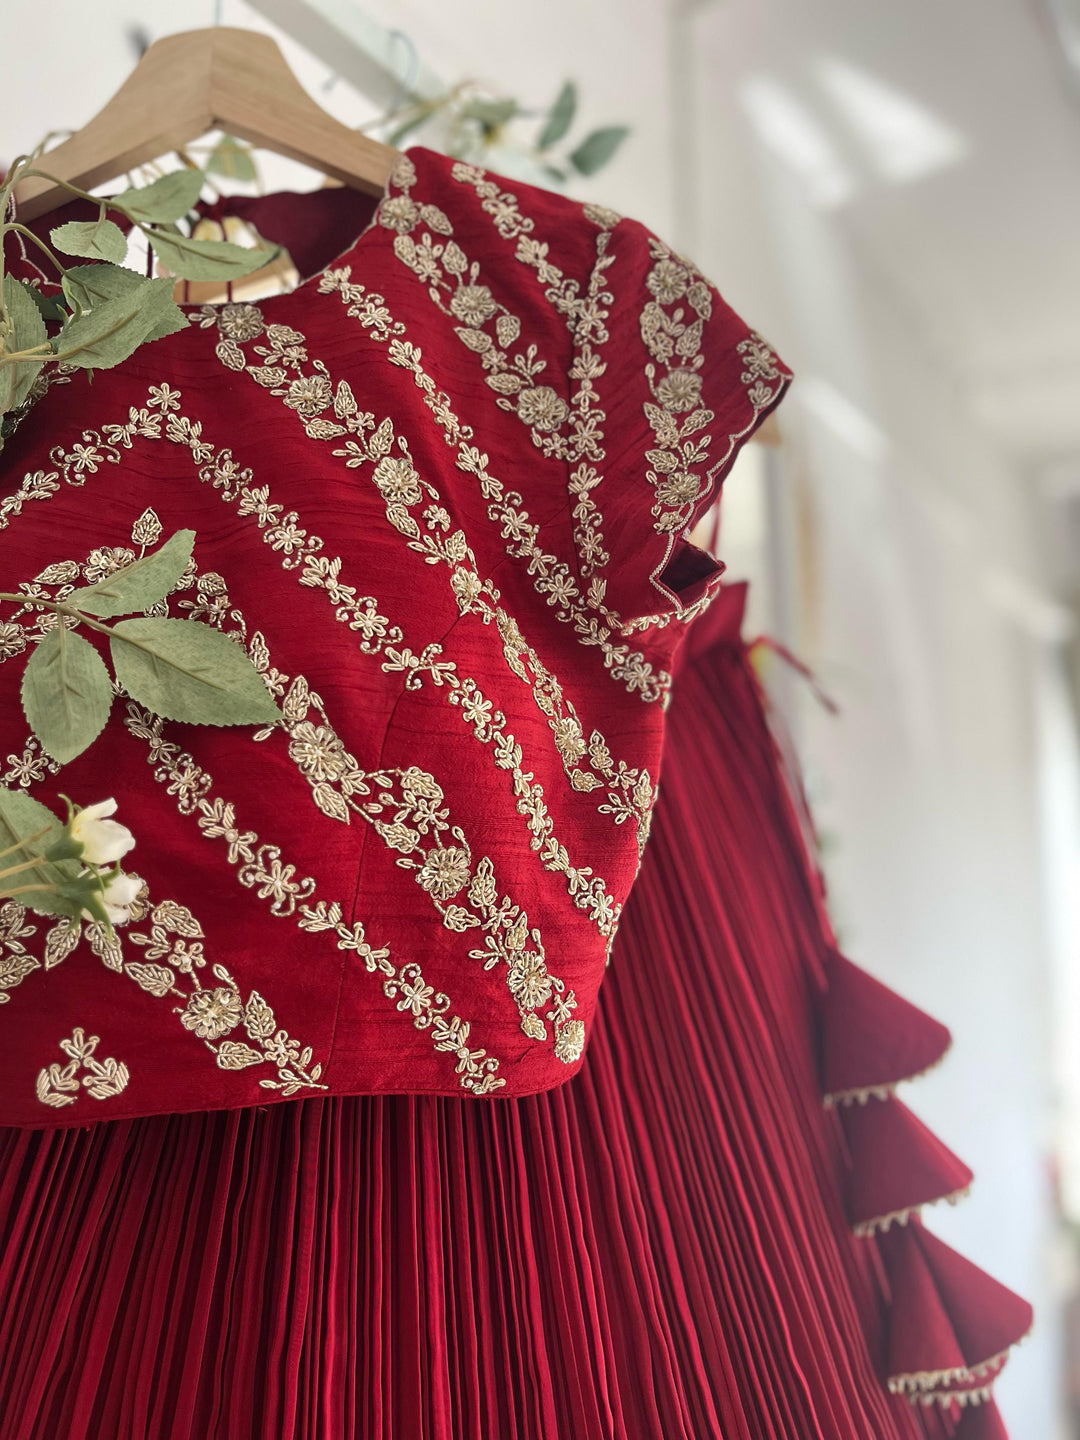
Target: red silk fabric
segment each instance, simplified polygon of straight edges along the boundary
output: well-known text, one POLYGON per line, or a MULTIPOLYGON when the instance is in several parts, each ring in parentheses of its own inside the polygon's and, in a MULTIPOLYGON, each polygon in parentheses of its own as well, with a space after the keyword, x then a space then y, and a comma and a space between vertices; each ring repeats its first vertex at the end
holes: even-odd
MULTIPOLYGON (((426 1092, 507 1097, 559 1085, 577 1070, 619 915, 636 875, 654 801, 672 659, 693 607, 716 592, 720 567, 681 537, 717 490, 739 447, 780 399, 790 375, 702 277, 637 222, 416 149, 402 158, 371 223, 333 264, 284 297, 194 312, 195 323, 94 378, 65 376, 34 407, 3 452, 0 565, 12 583, 55 601, 183 528, 196 531, 193 565, 163 604, 169 616, 211 624, 246 647, 282 706, 282 723, 267 732, 174 724, 121 697, 101 737, 59 774, 28 735, 17 697, 26 654, 54 616, 8 606, 0 642, 0 779, 58 808, 60 790, 86 804, 113 794, 139 842, 128 863, 148 886, 140 911, 114 942, 90 927, 73 950, 66 931, 6 905, 1 921, 20 958, 5 968, 10 1002, 0 1007, 0 1120, 36 1126, 256 1104, 303 1094, 426 1092)), ((336 245, 342 232, 333 200, 305 200, 312 230, 336 245)), ((275 202, 264 202, 265 227, 281 223, 275 202)))
MULTIPOLYGON (((822 1027, 830 1022, 829 974, 852 984, 852 967, 837 966, 822 921, 820 896, 738 629, 742 591, 733 587, 698 624, 674 693, 655 829, 614 952, 585 1066, 572 1083, 540 1096, 481 1104, 449 1098, 346 1097, 65 1130, 0 1132, 0 1389, 5 1440, 430 1440, 984 1440, 1005 1440, 987 1389, 1003 1350, 1028 1328, 1030 1309, 910 1221, 856 1240, 841 1207, 844 1177, 864 1163, 841 1124, 888 1122, 886 1102, 873 1096, 848 1110, 821 1104, 822 1027)), ((901 1122, 907 1153, 872 1153, 880 1204, 890 1212, 911 1204, 909 1162, 920 1131, 901 1122)), ((918 1013, 873 982, 874 1014, 918 1028, 918 1013)), ((861 1089, 879 1070, 849 1077, 861 1089)), ((944 1165, 942 1191, 957 1177, 944 1165)))

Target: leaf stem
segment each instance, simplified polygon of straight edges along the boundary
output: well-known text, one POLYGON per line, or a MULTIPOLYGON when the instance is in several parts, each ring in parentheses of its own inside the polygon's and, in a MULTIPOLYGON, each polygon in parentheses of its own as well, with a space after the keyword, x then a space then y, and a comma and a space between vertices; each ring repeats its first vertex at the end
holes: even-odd
POLYGON ((50 247, 28 227, 18 222, 8 222, 2 226, 5 231, 9 230, 19 233, 33 241, 53 263, 62 275, 67 273, 67 268, 58 259, 50 247))
POLYGON ((47 863, 44 856, 39 855, 16 866, 0 870, 0 886, 11 876, 47 863))
POLYGON ((11 845, 0 851, 0 859, 4 858, 8 855, 20 850, 44 837, 53 828, 50 824, 34 834, 19 841, 11 845))
POLYGON ((115 634, 114 630, 75 607, 59 602, 44 599, 39 597, 0 591, 0 601, 16 602, 25 607, 32 604, 60 615, 70 617, 86 624, 92 629, 111 637, 115 634))

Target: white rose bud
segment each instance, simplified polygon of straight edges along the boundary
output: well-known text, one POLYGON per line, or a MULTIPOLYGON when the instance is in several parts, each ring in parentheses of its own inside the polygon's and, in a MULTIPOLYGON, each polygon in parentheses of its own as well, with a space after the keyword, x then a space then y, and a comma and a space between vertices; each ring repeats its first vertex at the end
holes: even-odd
MULTIPOLYGON (((100 898, 110 922, 115 926, 126 924, 130 918, 130 908, 134 905, 142 887, 142 882, 139 878, 120 872, 107 883, 100 898)), ((85 909, 82 912, 83 918, 93 921, 95 917, 85 909)))
POLYGON ((135 838, 128 828, 108 818, 118 809, 114 797, 79 810, 70 821, 69 830, 72 839, 83 846, 82 858, 86 863, 101 866, 108 866, 120 860, 135 844, 135 838))

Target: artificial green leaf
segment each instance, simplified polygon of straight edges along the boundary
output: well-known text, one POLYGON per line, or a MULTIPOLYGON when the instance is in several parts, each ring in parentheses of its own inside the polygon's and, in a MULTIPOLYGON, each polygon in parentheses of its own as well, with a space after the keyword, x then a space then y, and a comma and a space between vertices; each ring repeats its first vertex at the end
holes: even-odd
POLYGON ((66 272, 62 282, 64 293, 73 306, 76 302, 84 309, 90 309, 104 301, 116 299, 130 293, 143 283, 146 277, 126 267, 106 263, 73 267, 66 272))
POLYGON ((113 693, 108 671, 96 649, 80 635, 58 624, 36 647, 23 674, 21 694, 24 711, 32 729, 46 752, 63 765, 85 750, 104 728, 111 708, 113 693))
POLYGON ((175 303, 167 307, 160 320, 147 334, 145 338, 146 343, 161 339, 190 327, 190 319, 175 303))
MULTIPOLYGON (((35 348, 48 343, 43 319, 26 288, 10 275, 5 275, 3 287, 4 302, 12 329, 2 340, 2 350, 8 354, 35 348)), ((0 366, 0 412, 14 410, 24 402, 43 363, 40 359, 14 362, 0 366)))
POLYGON ((121 568, 92 585, 77 589, 67 596, 65 602, 90 615, 105 618, 145 610, 165 597, 174 587, 187 567, 192 551, 196 531, 188 529, 177 532, 160 548, 121 568))
POLYGON ((123 233, 115 223, 102 216, 93 221, 70 221, 51 230, 51 243, 66 254, 122 263, 127 252, 127 241, 123 233))
POLYGON ((590 133, 568 157, 571 164, 583 175, 592 175, 604 166, 613 156, 629 133, 628 126, 613 126, 604 128, 590 133))
POLYGON ((47 296, 40 289, 25 282, 19 282, 23 287, 36 306, 44 321, 65 321, 68 317, 68 312, 60 305, 60 296, 47 296))
POLYGON ((132 188, 110 199, 110 205, 125 212, 139 225, 174 222, 184 216, 197 204, 205 179, 202 170, 186 168, 168 173, 144 187, 132 188))
POLYGON ((156 254, 166 268, 176 277, 192 280, 236 279, 251 273, 276 258, 279 249, 244 248, 225 241, 199 241, 180 234, 170 234, 157 229, 147 229, 146 233, 156 254))
POLYGON ((556 167, 546 164, 541 167, 543 171, 550 179, 559 184, 565 183, 568 178, 566 172, 556 167))
POLYGON ((538 142, 539 148, 544 150, 563 138, 572 124, 577 108, 577 91, 573 81, 567 81, 563 85, 546 121, 538 142))
POLYGON ((257 179, 257 172, 248 147, 243 146, 231 135, 223 134, 207 158, 205 165, 205 171, 239 181, 252 182, 257 179))
MULTIPOLYGON (((0 787, 0 850, 11 851, 0 860, 0 869, 10 869, 37 855, 60 839, 64 826, 54 813, 22 791, 0 787)), ((41 913, 78 915, 78 907, 56 895, 25 887, 68 884, 79 874, 80 864, 71 860, 43 862, 0 882, 0 891, 9 894, 16 888, 22 892, 16 898, 18 902, 41 913)))
POLYGON ((462 107, 461 115, 465 118, 476 120, 481 124, 486 132, 494 131, 512 119, 517 112, 518 106, 515 99, 488 99, 478 98, 470 101, 462 107))
POLYGON ((103 301, 86 314, 70 322, 56 338, 56 355, 70 363, 86 368, 108 368, 119 363, 132 354, 176 307, 173 301, 173 279, 146 279, 114 299, 103 301))
POLYGON ((117 678, 133 700, 167 719, 210 725, 273 724, 281 717, 255 666, 236 641, 208 625, 180 619, 139 618, 121 621, 114 627, 111 648, 117 678))

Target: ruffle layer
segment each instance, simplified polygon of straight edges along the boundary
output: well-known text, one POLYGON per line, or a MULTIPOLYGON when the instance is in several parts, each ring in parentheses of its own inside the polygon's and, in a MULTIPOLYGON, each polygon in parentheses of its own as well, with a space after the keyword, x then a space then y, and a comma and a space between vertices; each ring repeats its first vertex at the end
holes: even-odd
POLYGON ((947 1028, 834 950, 826 958, 827 989, 822 1008, 822 1079, 826 1105, 865 1103, 872 1098, 886 1099, 899 1082, 919 1077, 940 1062, 952 1042, 947 1028))
POLYGON ((885 1263, 892 1296, 888 1332, 888 1386, 894 1393, 917 1397, 954 1399, 961 1404, 985 1400, 1010 1351, 1029 1331, 1033 1316, 1031 1305, 925 1229, 914 1216, 907 1225, 882 1234, 877 1241, 885 1263))
POLYGON ((865 1235, 887 1230, 895 1223, 904 1224, 919 1207, 945 1200, 953 1203, 966 1194, 973 1179, 972 1171, 893 1095, 840 1108, 840 1118, 851 1160, 846 1193, 848 1214, 856 1233, 865 1235))

